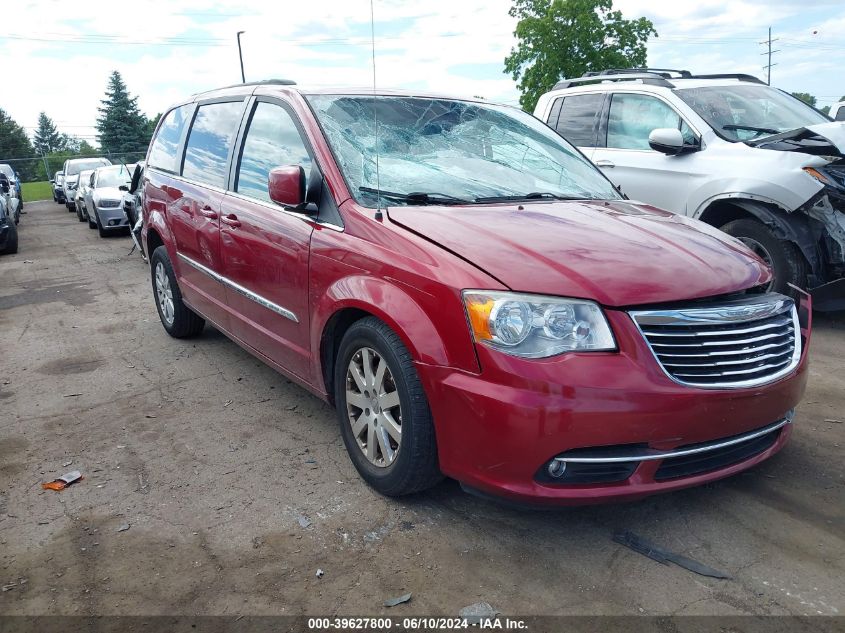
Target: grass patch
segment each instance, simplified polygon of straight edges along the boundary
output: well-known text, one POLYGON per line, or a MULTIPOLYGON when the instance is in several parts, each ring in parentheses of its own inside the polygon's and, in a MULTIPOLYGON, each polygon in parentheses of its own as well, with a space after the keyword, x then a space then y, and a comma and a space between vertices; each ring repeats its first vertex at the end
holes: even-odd
POLYGON ((44 181, 46 182, 40 182, 22 183, 22 195, 24 202, 43 200, 53 200, 52 183, 44 181))

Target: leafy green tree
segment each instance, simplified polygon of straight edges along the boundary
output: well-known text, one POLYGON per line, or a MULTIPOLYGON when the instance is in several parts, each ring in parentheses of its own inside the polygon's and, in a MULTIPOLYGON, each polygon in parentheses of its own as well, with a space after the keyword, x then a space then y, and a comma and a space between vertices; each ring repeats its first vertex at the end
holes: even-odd
POLYGON ((4 110, 0 107, 0 162, 15 161, 10 163, 23 180, 32 180, 37 170, 37 166, 33 160, 18 160, 21 159, 31 159, 35 157, 32 145, 24 129, 13 120, 4 110))
POLYGON ((64 137, 57 129, 55 124, 51 118, 47 116, 45 112, 40 112, 38 120, 38 126, 34 136, 33 145, 36 153, 44 155, 61 151, 65 149, 64 137))
POLYGON ((825 106, 821 108, 820 111, 826 115, 829 115, 831 106, 825 106))
POLYGON ((532 112, 540 95, 551 89, 562 77, 577 77, 588 71, 646 66, 647 60, 646 45, 649 37, 658 35, 652 22, 643 17, 633 20, 624 19, 620 11, 614 11, 612 0, 514 0, 508 15, 519 19, 515 32, 518 42, 505 61, 505 72, 511 74, 521 92, 520 103, 525 110, 532 112))
POLYGON ((817 106, 816 105, 817 101, 816 97, 808 93, 800 92, 792 92, 791 95, 813 107, 817 106))
POLYGON ((147 134, 147 119, 140 111, 137 102, 138 97, 130 97, 127 87, 118 71, 114 71, 110 76, 104 99, 98 109, 100 115, 97 121, 98 141, 104 152, 117 153, 135 152, 146 147, 149 141, 147 134))

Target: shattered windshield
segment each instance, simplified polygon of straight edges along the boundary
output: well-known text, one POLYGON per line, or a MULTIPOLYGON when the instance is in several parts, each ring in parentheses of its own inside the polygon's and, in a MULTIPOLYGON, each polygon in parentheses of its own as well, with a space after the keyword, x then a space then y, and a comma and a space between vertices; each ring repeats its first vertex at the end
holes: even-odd
POLYGON ((812 125, 829 122, 826 117, 798 99, 779 90, 763 85, 739 85, 732 86, 715 86, 675 90, 676 94, 691 107, 722 137, 734 142, 751 140, 812 125))
POLYGON ((372 207, 387 204, 463 203, 488 202, 498 199, 619 199, 620 195, 599 171, 556 133, 528 114, 513 108, 454 100, 411 97, 315 95, 308 97, 353 195, 359 203, 372 207), (381 201, 374 191, 381 190, 381 201))

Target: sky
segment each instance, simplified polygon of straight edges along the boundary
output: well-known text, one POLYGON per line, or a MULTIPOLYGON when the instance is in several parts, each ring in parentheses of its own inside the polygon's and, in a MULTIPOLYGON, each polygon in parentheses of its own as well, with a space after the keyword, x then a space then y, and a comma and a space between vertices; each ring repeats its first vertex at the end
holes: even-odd
MULTIPOLYGON (((89 0, 17 0, 12 18, 0 26, 0 53, 6 79, 0 93, 0 107, 32 134, 40 111, 45 111, 63 132, 94 142, 97 111, 111 71, 119 70, 142 110, 151 117, 193 93, 241 81, 236 34, 241 30, 246 79, 289 78, 306 85, 373 85, 370 0, 332 0, 231 2, 219 0, 146 0, 142 3, 89 0)), ((660 35, 648 44, 650 66, 688 69, 698 73, 743 72, 764 77, 767 30, 772 27, 774 46, 772 85, 790 91, 810 92, 818 97, 819 106, 830 105, 845 93, 845 2, 838 0, 614 0, 614 5, 626 18, 649 17, 660 35)), ((509 0, 373 0, 376 81, 380 87, 426 89, 458 95, 481 96, 497 102, 516 104, 520 95, 512 78, 503 73, 503 61, 515 43, 509 0)))

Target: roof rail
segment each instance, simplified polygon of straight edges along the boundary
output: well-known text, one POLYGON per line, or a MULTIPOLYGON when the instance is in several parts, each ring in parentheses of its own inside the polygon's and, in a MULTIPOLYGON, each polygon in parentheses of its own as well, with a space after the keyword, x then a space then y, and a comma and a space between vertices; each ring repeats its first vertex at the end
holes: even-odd
POLYGON ((194 96, 225 89, 251 86, 274 85, 296 85, 296 81, 285 79, 267 79, 263 80, 260 80, 249 82, 233 84, 204 91, 195 94, 194 96))
POLYGON ((666 87, 675 87, 665 77, 656 73, 636 72, 623 72, 619 74, 589 74, 579 78, 563 80, 557 83, 552 90, 567 88, 573 85, 600 81, 640 81, 643 83, 666 87))
POLYGON ((638 74, 645 73, 654 74, 670 79, 674 73, 679 78, 688 78, 692 76, 689 70, 657 68, 614 68, 596 72, 589 72, 584 74, 583 77, 592 76, 630 74, 638 74))
POLYGON ((764 82, 758 78, 752 75, 739 73, 740 74, 730 74, 732 73, 724 74, 721 73, 717 74, 711 74, 691 75, 690 78, 699 79, 736 79, 742 81, 752 82, 753 83, 764 84, 764 82))

